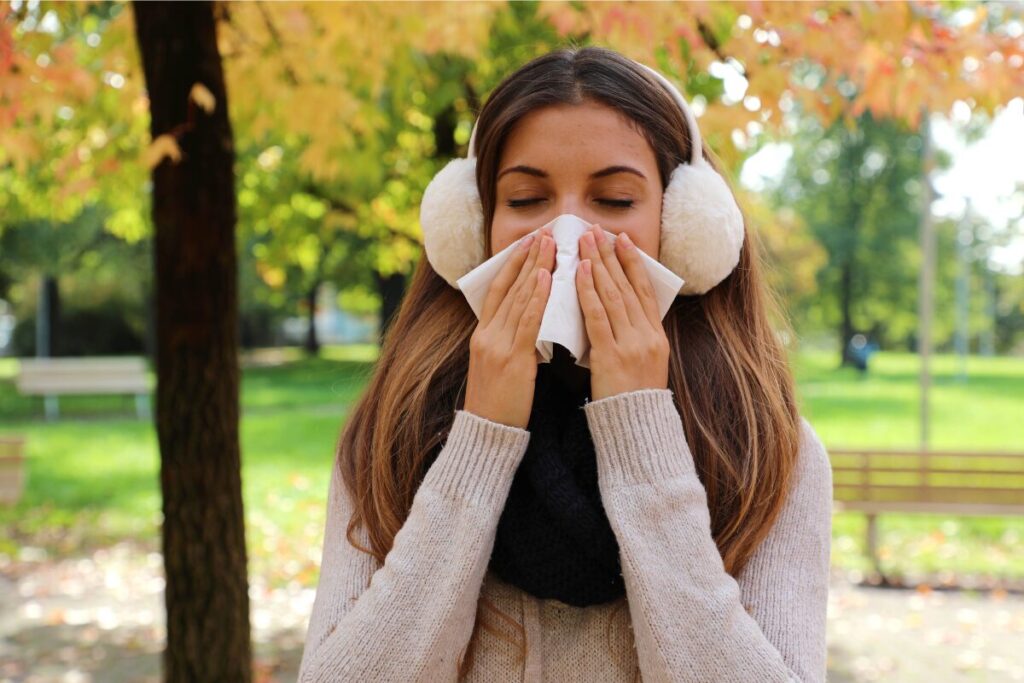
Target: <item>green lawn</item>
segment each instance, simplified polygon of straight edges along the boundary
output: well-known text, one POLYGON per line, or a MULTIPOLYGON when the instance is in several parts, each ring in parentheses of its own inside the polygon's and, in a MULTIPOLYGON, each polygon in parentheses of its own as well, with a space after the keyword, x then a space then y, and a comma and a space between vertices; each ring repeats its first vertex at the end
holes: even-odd
MULTIPOLYGON (((19 397, 14 386, 16 360, 0 359, 0 432, 26 435, 29 460, 28 487, 19 505, 0 510, 0 554, 19 555, 27 545, 55 555, 73 554, 128 537, 157 550, 160 512, 156 439, 150 423, 136 420, 131 397, 71 397, 61 400, 62 418, 55 424, 42 420, 42 399, 19 397)), ((315 583, 327 485, 335 444, 351 402, 360 394, 377 351, 372 347, 327 347, 321 359, 305 360, 291 350, 284 365, 246 368, 242 385, 243 482, 252 569, 278 583, 295 580, 308 585, 315 583)), ((912 354, 880 353, 872 357, 871 373, 865 378, 851 369, 835 370, 834 354, 807 352, 794 359, 802 410, 828 447, 855 446, 916 447, 918 440, 917 359, 912 354)), ((1024 517, 949 517, 893 514, 880 517, 882 562, 887 569, 902 572, 953 572, 1024 578, 1024 517)), ((1024 450, 1024 359, 971 357, 967 383, 958 381, 956 358, 940 355, 933 360, 932 447, 1024 450)), ((864 518, 856 513, 837 513, 834 520, 833 560, 840 567, 867 569, 862 553, 864 518)))

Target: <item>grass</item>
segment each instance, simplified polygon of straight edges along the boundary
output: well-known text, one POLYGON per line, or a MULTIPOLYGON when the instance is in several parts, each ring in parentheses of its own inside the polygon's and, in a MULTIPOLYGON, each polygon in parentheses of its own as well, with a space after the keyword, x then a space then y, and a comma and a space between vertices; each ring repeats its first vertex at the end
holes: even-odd
MULTIPOLYGON (((133 539, 155 550, 159 546, 160 501, 158 448, 151 422, 135 420, 131 397, 62 397, 60 421, 51 424, 42 419, 42 398, 20 396, 15 389, 16 360, 0 358, 0 434, 19 433, 27 438, 28 478, 25 494, 17 506, 0 508, 0 553, 12 556, 43 551, 51 555, 74 555, 120 539, 133 539)), ((277 583, 316 584, 325 500, 335 444, 351 403, 360 395, 377 351, 372 347, 327 347, 319 359, 304 359, 296 349, 277 352, 282 364, 245 367, 241 386, 243 490, 252 571, 277 583)), ((804 352, 794 359, 801 409, 828 447, 913 447, 918 445, 917 357, 907 354, 883 352, 871 357, 871 372, 863 378, 853 369, 835 369, 834 354, 804 352)), ((880 516, 880 556, 886 570, 904 574, 941 573, 983 575, 1017 580, 1024 577, 1024 517, 959 517, 889 513, 880 516)), ((933 361, 931 447, 1021 450, 1024 408, 1024 359, 970 357, 968 382, 958 380, 956 358, 939 355, 933 361)), ((870 567, 863 554, 864 517, 856 513, 836 513, 833 522, 833 564, 865 573, 870 567)))
MULTIPOLYGON (((872 355, 869 373, 862 378, 854 368, 835 369, 835 353, 808 352, 796 356, 793 365, 798 384, 801 409, 829 447, 916 447, 920 445, 919 424, 919 361, 916 354, 885 352, 872 355)), ((961 381, 958 372, 959 365, 955 355, 933 355, 930 400, 930 446, 937 449, 1013 450, 1024 446, 1024 426, 1020 422, 1024 411, 1024 358, 969 356, 967 381, 961 381)))
MULTIPOLYGON (((48 424, 42 417, 42 398, 18 396, 14 384, 16 361, 0 360, 0 432, 25 435, 28 464, 27 486, 22 500, 14 507, 0 508, 0 553, 18 557, 26 544, 55 556, 70 556, 122 539, 134 539, 155 550, 160 545, 157 533, 162 516, 159 492, 159 460, 156 434, 150 422, 135 419, 133 399, 117 397, 62 397, 60 421, 48 424)), ((242 419, 240 428, 243 492, 252 570, 279 583, 292 580, 315 581, 323 524, 324 506, 335 444, 350 405, 362 390, 376 351, 360 347, 325 350, 324 358, 301 360, 297 352, 289 353, 284 365, 247 368, 243 374, 241 392, 242 419)))

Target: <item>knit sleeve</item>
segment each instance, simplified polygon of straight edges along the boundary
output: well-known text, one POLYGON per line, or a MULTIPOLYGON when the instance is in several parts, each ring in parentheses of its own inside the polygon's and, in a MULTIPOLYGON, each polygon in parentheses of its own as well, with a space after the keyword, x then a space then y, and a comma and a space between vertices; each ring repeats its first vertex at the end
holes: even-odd
POLYGON ((671 389, 644 389, 603 398, 583 406, 595 446, 602 499, 611 525, 619 541, 621 562, 642 676, 645 681, 784 681, 810 683, 826 680, 826 623, 832 515, 832 474, 827 452, 809 423, 801 417, 801 442, 795 479, 779 517, 736 580, 727 573, 713 538, 705 488, 698 477, 671 389))
MULTIPOLYGON (((493 546, 497 524, 515 472, 526 450, 530 432, 493 421, 459 409, 445 443, 417 490, 411 509, 383 563, 352 546, 345 534, 354 507, 336 466, 329 487, 320 576, 297 680, 301 683, 336 681, 454 681, 457 662, 470 637, 481 586, 493 546)), ((360 544, 370 547, 365 530, 359 526, 360 544)))

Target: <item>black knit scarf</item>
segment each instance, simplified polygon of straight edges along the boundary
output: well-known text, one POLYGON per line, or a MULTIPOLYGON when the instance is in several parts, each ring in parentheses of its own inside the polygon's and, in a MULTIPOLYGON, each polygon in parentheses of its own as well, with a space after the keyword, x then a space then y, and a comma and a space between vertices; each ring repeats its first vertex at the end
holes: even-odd
POLYGON ((540 363, 538 367, 533 406, 527 429, 531 434, 526 452, 513 480, 507 501, 498 523, 495 543, 489 567, 500 578, 539 598, 554 599, 579 607, 609 602, 625 594, 617 540, 606 516, 599 491, 595 451, 582 405, 589 399, 589 388, 575 391, 560 379, 550 363, 540 363))

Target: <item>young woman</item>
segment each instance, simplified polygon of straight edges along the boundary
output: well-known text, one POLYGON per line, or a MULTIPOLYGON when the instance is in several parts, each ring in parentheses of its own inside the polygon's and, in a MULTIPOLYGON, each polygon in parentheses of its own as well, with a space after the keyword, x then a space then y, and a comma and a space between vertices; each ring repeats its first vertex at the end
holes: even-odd
POLYGON ((591 345, 589 370, 580 366, 558 345, 552 363, 537 363, 535 343, 555 263, 552 238, 544 231, 515 251, 493 283, 479 321, 460 292, 421 259, 364 395, 352 411, 338 445, 329 494, 321 573, 299 676, 300 681, 824 681, 826 668, 826 621, 833 485, 828 455, 810 424, 799 415, 786 355, 772 326, 782 318, 760 270, 757 243, 745 228, 735 268, 704 293, 678 296, 662 320, 635 249, 659 258, 663 201, 673 169, 689 160, 693 142, 685 111, 642 66, 606 47, 562 48, 533 60, 505 78, 482 107, 474 133, 485 259, 565 212, 600 225, 580 238, 576 286, 591 345))

